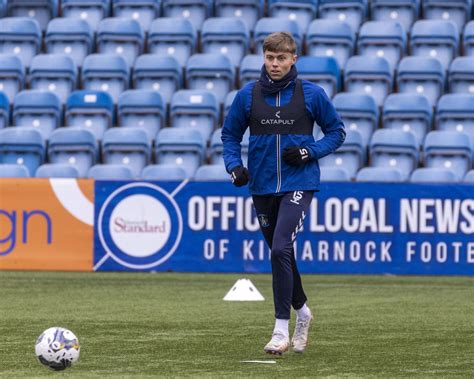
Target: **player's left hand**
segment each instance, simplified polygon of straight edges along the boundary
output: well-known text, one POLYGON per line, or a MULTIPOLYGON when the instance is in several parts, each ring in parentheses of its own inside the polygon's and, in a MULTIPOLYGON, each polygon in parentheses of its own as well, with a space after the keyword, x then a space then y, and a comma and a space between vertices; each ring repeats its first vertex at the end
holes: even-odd
POLYGON ((299 166, 306 164, 310 159, 310 154, 308 149, 304 147, 298 146, 291 146, 293 147, 288 147, 284 149, 283 154, 283 158, 284 162, 290 165, 299 166))

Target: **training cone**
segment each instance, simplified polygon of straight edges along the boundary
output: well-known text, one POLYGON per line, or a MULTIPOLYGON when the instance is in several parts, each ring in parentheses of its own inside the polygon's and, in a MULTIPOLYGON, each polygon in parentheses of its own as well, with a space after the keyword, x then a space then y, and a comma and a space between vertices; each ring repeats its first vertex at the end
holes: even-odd
POLYGON ((239 279, 233 286, 225 296, 222 300, 229 301, 261 301, 265 300, 261 293, 257 289, 249 279, 239 279))

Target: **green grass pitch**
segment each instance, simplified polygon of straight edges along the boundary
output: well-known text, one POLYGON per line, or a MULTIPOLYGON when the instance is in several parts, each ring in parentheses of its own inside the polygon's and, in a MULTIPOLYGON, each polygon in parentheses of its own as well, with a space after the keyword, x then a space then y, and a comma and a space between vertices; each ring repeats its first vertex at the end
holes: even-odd
POLYGON ((282 358, 266 357, 262 350, 273 329, 273 308, 270 275, 235 275, 197 274, 0 272, 0 377, 127 377, 229 377, 364 377, 375 378, 398 377, 474 377, 474 278, 459 277, 308 276, 302 279, 316 317, 308 350, 302 356, 288 351, 282 358), (34 342, 41 331, 52 326, 64 326, 76 333, 81 344, 81 359, 76 365, 62 374, 52 372, 37 363, 34 353, 34 342), (238 278, 249 277, 266 298, 265 302, 224 302, 222 298, 238 278), (240 361, 275 359, 277 364, 249 364, 240 361))

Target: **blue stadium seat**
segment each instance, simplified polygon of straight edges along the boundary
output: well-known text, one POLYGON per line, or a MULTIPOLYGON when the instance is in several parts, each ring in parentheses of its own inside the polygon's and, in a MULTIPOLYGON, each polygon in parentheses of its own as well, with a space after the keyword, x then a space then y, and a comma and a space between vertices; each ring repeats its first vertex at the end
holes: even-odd
POLYGON ((457 56, 459 48, 459 33, 455 24, 450 21, 438 20, 417 20, 414 24, 411 30, 410 41, 410 47, 411 55, 416 56, 435 58, 439 60, 445 70, 448 70, 451 61, 457 56))
MULTIPOLYGON (((217 128, 212 134, 209 147, 209 160, 211 164, 223 164, 223 144, 221 138, 222 128, 217 128)), ((244 134, 242 138, 241 145, 241 157, 244 165, 247 165, 248 157, 249 141, 250 133, 248 128, 244 134)))
POLYGON ((72 91, 75 90, 77 81, 77 71, 76 66, 71 57, 63 54, 39 54, 33 58, 30 66, 29 77, 30 88, 45 91, 50 91, 55 93, 59 98, 62 104, 66 103, 67 98, 72 91))
POLYGON ((296 62, 296 66, 298 73, 298 77, 301 79, 307 80, 319 85, 324 89, 329 98, 332 98, 334 94, 340 91, 341 87, 341 73, 336 59, 332 57, 306 56, 301 56, 296 62))
POLYGON ((68 164, 54 163, 47 163, 49 164, 44 164, 38 167, 35 174, 36 178, 79 178, 80 176, 78 169, 74 166, 68 164))
POLYGON ((369 150, 370 166, 375 167, 391 167, 399 169, 402 174, 403 180, 408 179, 409 175, 418 165, 418 157, 419 157, 417 140, 414 133, 409 131, 407 132, 396 129, 377 129, 374 133, 370 142, 369 150))
POLYGON ((129 166, 132 170, 134 177, 139 178, 143 169, 149 163, 151 155, 151 143, 145 130, 137 127, 115 127, 107 130, 104 134, 102 142, 102 159, 105 164, 121 164, 129 166))
POLYGON ((211 16, 213 8, 213 4, 212 0, 162 0, 163 14, 166 17, 180 17, 189 19, 197 31, 200 31, 204 20, 211 16))
POLYGON ((255 54, 263 54, 262 48, 264 39, 270 34, 276 32, 283 31, 291 33, 297 45, 297 54, 301 54, 302 48, 303 34, 295 20, 284 19, 265 17, 258 20, 255 26, 254 32, 254 36, 255 54))
POLYGON ((50 54, 65 54, 71 56, 77 67, 81 67, 85 57, 91 53, 93 48, 94 38, 92 30, 89 24, 85 20, 70 18, 57 18, 50 21, 47 27, 45 38, 45 43, 46 51, 50 54))
POLYGON ((249 54, 244 57, 241 62, 239 70, 240 74, 239 76, 240 80, 240 86, 242 87, 249 82, 254 80, 258 80, 260 76, 261 70, 264 63, 263 54, 249 54))
POLYGON ((422 4, 423 6, 423 14, 425 19, 440 20, 445 20, 452 21, 456 26, 460 33, 466 22, 471 19, 472 0, 424 0, 422 4))
POLYGON ((156 18, 160 16, 161 4, 161 0, 113 0, 113 13, 115 17, 127 18, 131 18, 139 22, 142 28, 145 32, 149 29, 151 22, 156 18))
POLYGON ((223 103, 228 92, 234 89, 235 75, 235 71, 229 59, 225 56, 221 54, 195 54, 190 57, 186 65, 186 72, 187 88, 191 89, 212 91, 215 95, 218 102, 223 103))
POLYGON ((187 179, 187 174, 184 168, 175 164, 155 164, 146 166, 142 171, 141 178, 145 180, 170 181, 181 181, 187 179))
POLYGON ((79 177, 87 177, 88 170, 94 165, 98 156, 98 146, 94 135, 91 131, 78 127, 69 127, 65 128, 57 128, 50 136, 48 143, 47 153, 49 162, 57 164, 67 164, 75 166, 79 173, 79 177))
POLYGON ((7 12, 10 17, 26 17, 34 19, 38 22, 42 30, 44 31, 50 19, 57 17, 58 5, 58 0, 9 0, 7 3, 8 7, 7 12))
POLYGON ((0 93, 0 129, 8 126, 9 124, 10 109, 10 105, 9 100, 5 93, 1 92, 0 93))
POLYGON ((339 93, 333 98, 333 103, 337 111, 341 117, 345 125, 347 130, 357 130, 362 136, 363 145, 367 146, 374 130, 378 127, 379 110, 372 96, 361 93, 339 93))
POLYGON ((187 18, 158 18, 152 22, 149 31, 147 44, 149 53, 165 56, 170 55, 177 59, 181 67, 185 66, 188 59, 195 51, 197 43, 196 31, 192 23, 187 18))
POLYGON ((88 178, 91 178, 95 180, 134 180, 134 174, 132 170, 128 165, 120 164, 96 164, 90 168, 88 174, 88 178))
POLYGON ((29 67, 31 60, 41 50, 41 30, 38 22, 34 19, 23 17, 9 17, 0 19, 0 54, 12 54, 16 55, 21 59, 24 66, 29 67))
POLYGON ((84 59, 82 70, 82 85, 84 89, 91 90, 95 90, 108 92, 114 101, 116 103, 121 92, 128 89, 129 81, 129 67, 126 61, 122 56, 114 54, 91 54, 84 59))
POLYGON ((65 122, 67 126, 74 126, 83 127, 91 131, 97 140, 101 140, 105 131, 108 127, 112 126, 113 122, 114 107, 113 100, 107 92, 99 91, 82 90, 73 92, 69 97, 66 104, 65 122))
POLYGON ((230 182, 230 176, 227 172, 222 161, 220 164, 206 164, 199 167, 196 171, 194 178, 197 181, 215 181, 230 182))
POLYGON ((9 54, 0 54, 0 91, 4 92, 8 98, 10 102, 13 102, 14 97, 18 92, 24 88, 25 84, 25 69, 23 64, 20 58, 15 55, 9 54))
POLYGON ((395 93, 388 96, 385 102, 382 115, 383 128, 396 129, 406 131, 411 131, 415 134, 418 146, 422 145, 425 135, 431 128, 433 112, 432 108, 427 98, 423 95, 406 93, 407 94, 395 93))
POLYGON ((37 167, 43 163, 45 152, 45 144, 40 132, 34 128, 29 127, 19 128, 10 128, 0 129, 0 164, 13 164, 24 165, 28 170, 30 176, 34 176, 37 167))
POLYGON ((341 167, 324 166, 320 168, 320 181, 323 182, 349 182, 350 180, 350 176, 348 172, 345 168, 341 167))
POLYGON ((448 94, 441 97, 437 106, 435 118, 435 128, 439 130, 455 131, 467 133, 469 135, 474 147, 474 115, 473 111, 474 107, 474 94, 448 94))
POLYGON ((349 24, 354 32, 358 31, 359 27, 367 15, 368 9, 368 0, 320 0, 319 11, 319 17, 325 19, 344 21, 349 24))
POLYGON ((338 148, 338 150, 331 154, 319 160, 320 167, 325 167, 329 166, 334 167, 342 167, 347 170, 350 178, 354 178, 359 168, 365 164, 366 156, 366 151, 361 134, 356 130, 347 130, 346 138, 342 146, 338 148))
POLYGON ((371 0, 371 11, 372 19, 376 21, 399 21, 407 32, 411 29, 412 24, 419 18, 420 12, 420 4, 421 0, 371 0))
POLYGON ((306 35, 306 51, 307 55, 316 56, 328 56, 333 57, 338 61, 339 67, 344 68, 349 57, 353 55, 355 43, 355 34, 349 24, 343 21, 318 19, 314 19, 309 26, 306 35))
POLYGON ((156 149, 156 157, 159 164, 172 164, 180 166, 185 169, 187 177, 193 177, 197 169, 203 163, 205 148, 205 142, 201 134, 196 128, 188 127, 180 128, 165 128, 160 130, 155 143, 156 149))
POLYGON ((219 119, 219 105, 215 96, 212 92, 203 90, 179 90, 173 95, 170 107, 170 119, 172 127, 190 127, 197 128, 202 135, 203 138, 206 142, 210 137, 212 132, 216 126, 219 119))
POLYGON ((137 89, 159 91, 165 104, 169 104, 173 93, 182 87, 182 70, 177 60, 172 56, 162 56, 155 54, 145 54, 138 57, 136 61, 132 76, 133 87, 137 89))
POLYGON ((463 182, 468 183, 474 183, 474 169, 468 171, 463 179, 463 182))
POLYGON ((160 92, 148 90, 129 90, 122 93, 119 97, 117 109, 118 122, 118 126, 133 127, 137 126, 145 129, 149 137, 150 141, 154 140, 159 129, 164 126, 165 114, 165 107, 160 92))
POLYGON ((209 18, 203 23, 201 34, 201 44, 203 53, 219 53, 227 56, 235 67, 239 66, 244 55, 248 52, 249 46, 249 32, 244 21, 238 18, 222 17, 209 18))
POLYGON ((463 34, 463 51, 464 55, 469 56, 474 56, 474 19, 466 24, 463 34))
POLYGON ((453 170, 448 168, 438 167, 422 167, 424 168, 419 168, 413 171, 409 179, 410 182, 415 183, 451 183, 458 182, 460 179, 456 175, 453 170))
POLYGON ((352 56, 347 62, 345 69, 345 91, 355 93, 365 93, 374 97, 377 106, 382 106, 387 95, 392 92, 393 82, 393 78, 392 71, 388 62, 385 58, 381 57, 363 56, 352 56))
POLYGON ((16 126, 24 126, 33 127, 41 132, 43 139, 47 140, 52 131, 60 125, 62 118, 62 106, 59 98, 55 93, 50 91, 30 90, 25 90, 18 93, 14 98, 12 118, 12 124, 16 126))
POLYGON ((117 54, 124 57, 129 67, 132 67, 135 60, 142 52, 144 48, 144 33, 138 21, 130 18, 123 18, 115 17, 113 18, 106 18, 101 21, 98 26, 96 41, 97 45, 97 52, 103 54, 117 54))
POLYGON ((264 9, 264 0, 215 0, 215 11, 217 17, 234 17, 242 19, 246 24, 249 31, 253 31, 256 23, 258 19, 262 17, 264 9))
POLYGON ((428 99, 431 106, 435 106, 438 99, 441 95, 443 91, 445 82, 445 72, 439 60, 434 58, 409 56, 402 59, 399 63, 397 77, 397 85, 399 93, 409 93, 425 95, 428 99))
POLYGON ((404 179, 400 170, 396 168, 390 167, 364 167, 357 172, 356 179, 357 182, 403 182, 404 179))
POLYGON ((5 17, 7 9, 7 0, 0 0, 0 18, 1 18, 5 17))
POLYGON ((359 55, 366 55, 382 57, 387 59, 393 72, 396 68, 399 61, 406 53, 406 32, 401 24, 395 21, 366 21, 360 29, 357 47, 359 55))
POLYGON ((62 0, 61 3, 62 16, 67 18, 80 19, 87 21, 93 30, 96 31, 100 20, 106 17, 110 14, 110 0, 62 0))
POLYGON ((226 117, 230 109, 233 102, 238 91, 239 90, 232 90, 234 91, 230 91, 226 96, 226 98, 224 104, 224 118, 226 117))
POLYGON ((305 34, 309 24, 316 17, 318 5, 318 0, 268 0, 268 10, 270 17, 287 19, 292 20, 297 22, 302 33, 305 34))
POLYGON ((458 57, 453 60, 450 66, 448 76, 448 81, 449 91, 453 93, 467 93, 474 94, 474 56, 470 57, 458 57))
POLYGON ((26 178, 30 177, 29 171, 28 170, 24 165, 18 164, 0 164, 0 178, 26 178))

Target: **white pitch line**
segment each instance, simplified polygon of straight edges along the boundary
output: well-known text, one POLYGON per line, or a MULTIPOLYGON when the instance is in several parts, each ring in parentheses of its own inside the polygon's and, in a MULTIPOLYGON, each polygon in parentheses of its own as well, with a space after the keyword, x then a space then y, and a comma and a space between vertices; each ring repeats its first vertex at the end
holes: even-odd
POLYGON ((266 364, 276 364, 276 361, 272 360, 244 360, 246 361, 241 361, 241 363, 249 363, 266 364))

